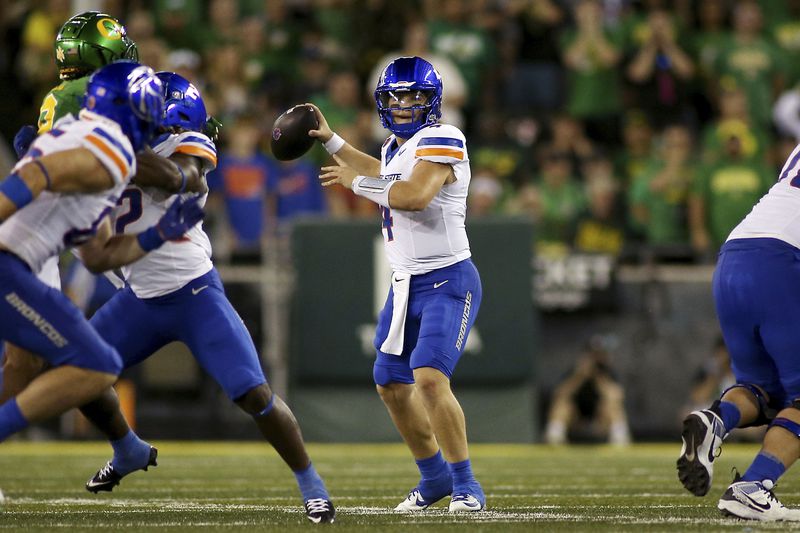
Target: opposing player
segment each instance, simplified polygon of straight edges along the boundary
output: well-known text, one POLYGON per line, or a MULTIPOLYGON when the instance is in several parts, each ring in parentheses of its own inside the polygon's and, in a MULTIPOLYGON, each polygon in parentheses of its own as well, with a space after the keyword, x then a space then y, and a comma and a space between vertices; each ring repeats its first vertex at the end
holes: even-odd
MULTIPOLYGON (((199 363, 223 388, 230 399, 252 416, 258 428, 295 474, 302 495, 307 516, 313 522, 334 522, 335 510, 323 482, 308 457, 298 424, 288 406, 272 392, 264 376, 255 347, 243 323, 226 297, 218 274, 212 263, 209 239, 198 225, 181 242, 169 243, 141 260, 122 269, 127 282, 125 287, 95 313, 90 322, 104 339, 119 351, 125 368, 136 365, 170 342, 181 341, 187 345, 199 363)), ((187 182, 206 194, 205 174, 216 166, 216 147, 203 133, 207 118, 206 109, 200 93, 188 80, 174 73, 158 73, 165 85, 166 103, 165 133, 152 141, 155 152, 169 158, 186 178, 187 182)), ((86 487, 90 492, 109 491, 127 474, 146 465, 153 451, 128 426, 119 410, 119 403, 113 390, 109 389, 101 398, 82 408, 82 412, 110 438, 115 456, 87 482, 86 487)), ((161 217, 176 196, 152 188, 130 185, 123 194, 116 216, 116 232, 125 234, 139 232, 161 217)))
MULTIPOLYGON (((120 59, 137 60, 138 54, 135 43, 128 38, 125 27, 116 19, 107 14, 94 11, 87 11, 72 16, 61 26, 54 42, 54 57, 61 83, 54 88, 43 98, 37 126, 24 126, 14 137, 14 147, 19 158, 23 157, 36 135, 49 132, 56 121, 69 114, 77 116, 81 108, 89 77, 98 68, 120 59)), ((14 396, 36 375, 44 369, 44 360, 7 342, 5 349, 3 381, 0 391, 0 401, 14 396)), ((47 260, 38 274, 40 279, 53 288, 60 289, 61 285, 58 267, 58 256, 47 260)))
POLYGON ((321 112, 317 109, 320 128, 308 133, 320 140, 341 165, 324 167, 320 178, 326 187, 337 183, 380 205, 386 253, 393 269, 392 284, 385 306, 379 316, 375 339, 377 354, 373 372, 377 390, 416 461, 422 478, 396 511, 418 511, 451 494, 450 512, 479 511, 485 508, 485 496, 471 469, 463 412, 450 387, 450 380, 478 311, 482 294, 479 275, 472 261, 465 226, 466 201, 471 172, 463 133, 451 125, 439 124, 443 80, 430 63, 419 57, 401 57, 391 62, 382 73, 374 95, 380 120, 393 133, 383 144, 380 161, 356 149, 332 132, 321 112))
POLYGON ((683 422, 683 447, 677 463, 679 478, 685 487, 695 495, 706 495, 712 483, 714 461, 727 434, 736 428, 769 425, 760 451, 743 475, 737 475, 719 500, 718 507, 724 514, 746 519, 770 521, 800 521, 800 511, 785 508, 772 492, 778 480, 800 455, 800 359, 796 353, 800 342, 800 331, 794 321, 800 310, 800 292, 794 288, 800 281, 800 182, 800 145, 794 149, 782 169, 778 181, 731 233, 721 250, 713 281, 713 292, 718 316, 737 382, 707 409, 691 412, 683 422))
POLYGON ((0 296, 0 338, 41 355, 53 368, 37 377, 14 398, 0 405, 0 442, 33 422, 48 418, 89 401, 114 382, 122 367, 118 353, 102 339, 61 292, 44 284, 35 274, 47 260, 67 247, 91 247, 97 260, 88 265, 97 271, 135 261, 170 239, 179 238, 202 217, 202 211, 195 201, 176 203, 157 224, 134 236, 112 237, 107 216, 135 170, 134 154, 152 136, 163 115, 164 100, 160 82, 151 69, 131 61, 107 66, 96 73, 88 83, 85 107, 77 119, 67 117, 33 143, 26 155, 0 185, 0 296))

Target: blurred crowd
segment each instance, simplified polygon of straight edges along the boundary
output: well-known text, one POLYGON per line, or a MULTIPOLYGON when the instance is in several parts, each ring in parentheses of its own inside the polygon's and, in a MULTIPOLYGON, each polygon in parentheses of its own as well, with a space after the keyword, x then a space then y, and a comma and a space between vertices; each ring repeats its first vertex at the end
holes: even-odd
POLYGON ((372 94, 379 72, 392 57, 417 54, 431 61, 442 74, 444 87, 443 120, 466 131, 473 175, 469 200, 470 219, 503 213, 529 217, 536 222, 536 246, 541 254, 606 253, 625 261, 711 262, 729 232, 774 181, 800 135, 800 0, 403 0, 196 0, 5 1, 0 12, 0 104, 2 136, 9 142, 20 125, 35 122, 42 96, 57 83, 52 43, 59 26, 74 12, 95 7, 120 19, 138 46, 141 61, 158 70, 176 71, 199 86, 210 112, 222 122, 219 167, 210 177, 212 225, 229 235, 230 255, 256 256, 265 237, 285 234, 296 216, 311 214, 341 218, 376 217, 374 205, 341 189, 322 190, 317 182, 318 168, 328 157, 319 147, 300 160, 280 163, 269 155, 269 135, 274 117, 295 104, 310 101, 320 106, 334 129, 353 144, 376 155, 387 132, 381 131, 372 94))

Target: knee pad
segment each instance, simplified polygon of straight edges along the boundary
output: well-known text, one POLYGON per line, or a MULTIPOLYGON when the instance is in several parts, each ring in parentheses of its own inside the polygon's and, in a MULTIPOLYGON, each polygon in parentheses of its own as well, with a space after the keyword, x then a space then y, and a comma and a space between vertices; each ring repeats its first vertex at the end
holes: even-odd
POLYGON ((759 411, 756 420, 749 424, 740 426, 740 428, 752 427, 756 427, 768 424, 773 420, 782 406, 778 405, 776 401, 771 398, 767 398, 760 388, 752 384, 746 383, 737 383, 724 390, 720 397, 721 399, 729 391, 736 388, 743 388, 752 394, 755 398, 757 402, 759 411))
MULTIPOLYGON (((780 427, 788 431, 798 438, 800 439, 800 424, 791 420, 787 418, 781 417, 776 417, 770 424, 770 428, 775 427, 780 427)), ((800 410, 800 400, 794 400, 792 407, 797 410, 800 410)))

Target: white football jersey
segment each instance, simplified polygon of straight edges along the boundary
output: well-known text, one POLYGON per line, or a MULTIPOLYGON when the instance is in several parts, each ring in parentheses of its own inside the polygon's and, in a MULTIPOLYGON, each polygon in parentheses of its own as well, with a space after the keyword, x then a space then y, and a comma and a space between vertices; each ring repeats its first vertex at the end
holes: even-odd
POLYGON ((66 248, 82 244, 93 236, 104 217, 111 213, 119 197, 136 170, 136 161, 131 143, 116 123, 82 109, 79 120, 69 115, 58 121, 51 130, 35 139, 26 155, 14 168, 16 170, 38 157, 76 148, 85 148, 91 151, 106 168, 115 183, 110 189, 94 194, 63 194, 44 191, 30 203, 15 213, 0 225, 0 243, 27 263, 33 272, 40 272, 48 259, 57 255, 66 248))
MULTIPOLYGON (((150 298, 164 295, 178 290, 194 279, 210 271, 213 266, 210 258, 212 253, 209 239, 202 228, 202 224, 197 224, 179 241, 169 241, 132 264, 122 267, 122 274, 138 298, 150 298)), ((155 188, 141 188, 131 184, 123 193, 118 207, 115 211, 115 232, 120 233, 139 233, 156 224, 177 197, 155 188)), ((203 174, 215 168, 217 161, 216 149, 212 141, 205 135, 193 131, 162 136, 154 141, 154 152, 166 158, 175 153, 183 153, 201 158, 203 174)), ((204 206, 207 196, 201 199, 200 204, 204 206)))
POLYGON ((417 275, 448 266, 471 256, 465 225, 467 195, 471 176, 465 138, 462 132, 452 125, 438 124, 424 127, 398 148, 394 135, 388 138, 381 149, 381 179, 408 181, 417 162, 421 160, 452 165, 456 179, 453 183, 444 185, 423 211, 415 211, 381 208, 384 242, 389 262, 393 270, 417 275))
POLYGON ((800 145, 797 145, 787 160, 782 169, 778 180, 753 208, 740 224, 735 227, 729 236, 728 240, 747 238, 760 238, 764 237, 779 239, 800 249, 800 145))

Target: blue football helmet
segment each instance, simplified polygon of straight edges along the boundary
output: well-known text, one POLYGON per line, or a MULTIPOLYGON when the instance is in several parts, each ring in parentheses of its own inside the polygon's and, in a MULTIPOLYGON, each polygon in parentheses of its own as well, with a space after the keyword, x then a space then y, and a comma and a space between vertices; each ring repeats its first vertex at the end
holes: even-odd
POLYGON ((164 87, 165 103, 165 116, 162 126, 166 128, 178 128, 192 131, 203 132, 208 118, 205 105, 201 95, 195 86, 184 77, 172 72, 161 71, 157 73, 157 77, 162 81, 164 87))
POLYGON ((377 105, 377 110, 383 126, 399 137, 407 139, 427 125, 437 123, 441 116, 442 78, 431 63, 419 57, 400 57, 389 63, 382 73, 374 94, 377 105), (412 111, 412 122, 399 124, 394 122, 392 110, 398 108, 399 93, 410 92, 414 93, 414 105, 403 107, 412 111))
POLYGON ((162 83, 151 68, 132 61, 123 60, 106 65, 97 70, 89 79, 84 100, 84 108, 92 112, 112 120, 119 124, 123 132, 129 139, 135 151, 142 149, 161 125, 164 114, 164 100, 162 83))

